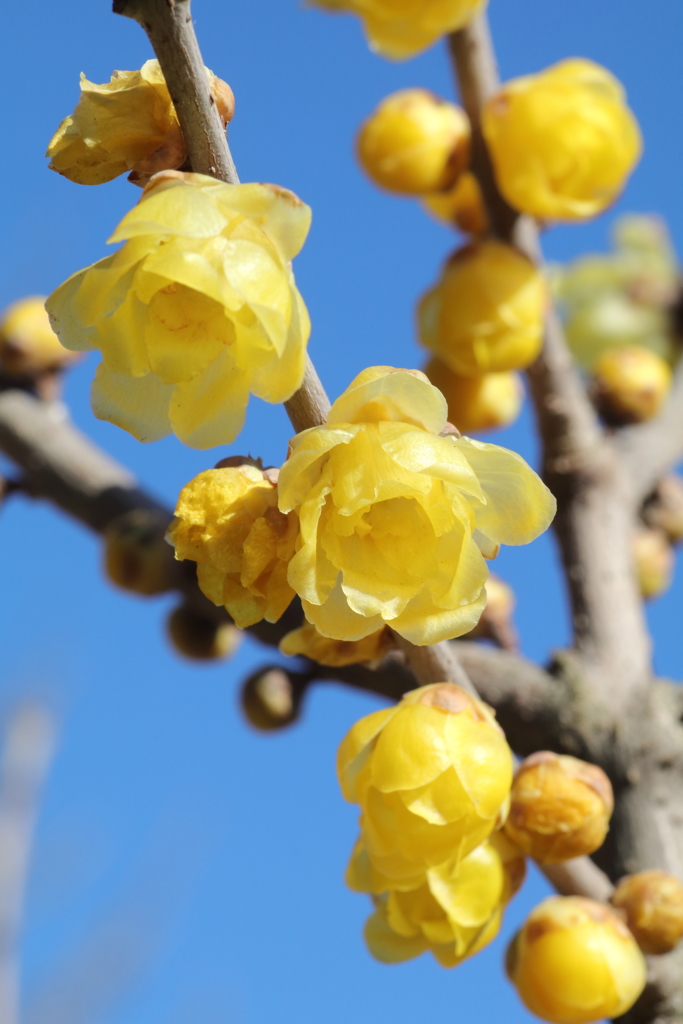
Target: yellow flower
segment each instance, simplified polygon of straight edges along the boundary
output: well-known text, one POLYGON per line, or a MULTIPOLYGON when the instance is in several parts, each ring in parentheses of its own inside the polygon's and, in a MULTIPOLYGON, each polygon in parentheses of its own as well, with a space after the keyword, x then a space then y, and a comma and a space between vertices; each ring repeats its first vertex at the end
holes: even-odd
POLYGON ((280 642, 279 649, 285 655, 306 657, 323 665, 338 667, 359 663, 375 662, 380 660, 393 646, 389 630, 385 627, 357 641, 336 640, 328 638, 320 634, 312 624, 305 622, 303 626, 286 634, 280 642))
POLYGON ((600 355, 593 368, 593 386, 599 411, 610 425, 620 426, 625 424, 643 422, 655 416, 660 410, 670 391, 672 382, 672 372, 667 362, 659 355, 641 346, 626 346, 608 350, 600 355))
POLYGON ((520 375, 511 371, 485 374, 481 376, 462 376, 455 373, 439 358, 435 356, 425 368, 425 375, 443 394, 448 404, 448 420, 464 433, 501 428, 509 425, 517 419, 524 399, 524 388, 520 375))
POLYGON ((673 950, 683 937, 683 884, 674 876, 664 871, 646 870, 627 876, 620 881, 612 897, 611 903, 625 915, 628 926, 642 950, 647 954, 660 955, 673 950))
POLYGON ((473 376, 525 368, 536 358, 542 345, 544 312, 547 300, 547 291, 542 275, 529 259, 516 249, 498 241, 482 241, 465 247, 455 252, 445 266, 441 281, 422 297, 417 314, 421 343, 436 354, 456 375, 473 376))
POLYGON ((558 1024, 582 1024, 620 1016, 632 1006, 643 990, 646 979, 645 961, 632 935, 617 915, 605 905, 579 897, 550 897, 535 908, 509 948, 506 964, 509 976, 528 1009, 543 1019, 558 1024))
POLYGON ((361 804, 361 827, 369 859, 376 871, 409 889, 420 880, 425 871, 448 860, 459 861, 488 837, 504 815, 512 778, 512 760, 509 747, 489 708, 457 687, 446 683, 423 687, 408 694, 396 707, 375 712, 356 723, 341 743, 337 760, 338 776, 345 799, 361 804))
POLYGON ((672 582, 675 563, 675 555, 665 532, 661 529, 639 528, 634 531, 632 539, 632 550, 636 580, 642 596, 647 600, 656 599, 668 590, 672 582))
POLYGON ((289 398, 302 383, 310 324, 307 311, 295 285, 289 262, 303 247, 312 213, 294 194, 276 186, 256 184, 228 185, 207 176, 170 171, 156 176, 145 190, 138 205, 126 215, 110 241, 125 243, 115 254, 72 276, 49 297, 47 307, 62 344, 73 350, 101 349, 103 357, 90 396, 96 417, 115 423, 142 441, 158 440, 173 431, 183 442, 199 449, 231 442, 241 430, 250 393, 276 404, 289 398))
POLYGON ((197 563, 197 579, 202 592, 216 605, 223 605, 239 627, 243 628, 265 619, 270 622, 278 621, 295 594, 287 582, 287 564, 293 553, 297 528, 296 515, 283 515, 277 508, 277 487, 272 470, 264 472, 252 465, 244 464, 202 472, 183 488, 178 501, 175 518, 169 530, 169 539, 174 544, 177 560, 189 559, 197 563))
POLYGON ((482 125, 493 163, 498 186, 510 205, 521 212, 545 219, 572 221, 590 218, 600 213, 617 198, 640 156, 642 145, 637 121, 627 105, 623 87, 607 70, 588 60, 570 58, 536 75, 525 76, 505 84, 484 108, 482 125))
POLYGON ((4 373, 18 376, 35 374, 47 370, 55 370, 75 362, 79 357, 62 346, 51 326, 45 307, 45 296, 31 296, 19 300, 6 307, 0 315, 0 365, 4 373))
POLYGON ((360 163, 373 181, 387 190, 408 195, 416 195, 449 187, 469 162, 470 148, 470 126, 464 110, 424 89, 406 89, 386 97, 361 127, 357 140, 357 152, 360 163))
POLYGON ((556 504, 546 487, 518 455, 496 446, 440 433, 446 426, 446 401, 421 372, 375 367, 363 371, 333 405, 326 425, 302 432, 292 440, 292 454, 281 470, 279 485, 281 511, 299 513, 300 534, 287 578, 302 599, 305 616, 324 636, 357 641, 387 624, 415 644, 429 644, 466 633, 476 624, 486 601, 484 586, 488 573, 482 552, 493 557, 500 543, 526 544, 549 526, 556 504))
MULTIPOLYGON (((72 115, 63 120, 51 141, 46 154, 51 160, 50 167, 76 183, 91 185, 107 182, 131 170, 131 180, 141 184, 158 171, 180 167, 187 159, 187 151, 173 103, 157 60, 148 60, 139 71, 115 71, 110 82, 100 85, 90 82, 81 74, 81 97, 72 115)), ((230 86, 205 69, 218 112, 224 125, 233 117, 234 99, 230 86)))
POLYGON ((486 0, 313 0, 319 6, 333 11, 354 13, 362 19, 365 32, 371 49, 388 59, 399 60, 408 59, 430 46, 440 37, 461 28, 475 17, 486 5, 486 0))
POLYGON ((444 191, 437 191, 426 194, 422 197, 423 207, 438 220, 457 227, 464 233, 476 235, 485 233, 488 228, 488 218, 480 186, 474 174, 469 171, 463 171, 451 187, 444 191))

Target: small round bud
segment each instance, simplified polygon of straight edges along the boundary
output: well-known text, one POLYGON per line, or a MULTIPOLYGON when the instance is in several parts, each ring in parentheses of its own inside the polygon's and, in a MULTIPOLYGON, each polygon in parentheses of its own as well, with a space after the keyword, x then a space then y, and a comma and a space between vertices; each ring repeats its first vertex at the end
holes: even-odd
POLYGON ((185 657, 195 660, 214 660, 226 658, 234 654, 241 640, 241 631, 231 623, 227 621, 220 622, 205 615, 188 605, 181 605, 172 611, 167 620, 168 635, 176 651, 185 657))
POLYGON ((467 117, 460 108, 423 89, 408 89, 395 93, 384 99, 361 127, 357 141, 358 158, 365 171, 375 183, 390 191, 410 195, 417 195, 449 187, 469 162, 470 129, 467 117))
POLYGON ((618 426, 645 421, 653 417, 660 409, 670 390, 672 377, 669 365, 662 357, 647 349, 637 346, 629 346, 604 352, 596 362, 593 372, 593 389, 598 410, 608 424, 618 426))
POLYGON ((683 479, 675 474, 669 474, 660 480, 654 492, 647 500, 642 512, 643 519, 648 527, 663 530, 671 544, 679 543, 683 538, 683 479))
POLYGON ((289 675, 275 666, 255 673, 245 681, 241 694, 241 706, 246 717, 252 726, 261 731, 273 731, 288 726, 297 719, 300 702, 300 695, 296 690, 289 675))
POLYGON ((478 624, 467 636, 471 638, 488 639, 506 649, 515 650, 518 644, 518 638, 513 622, 513 614, 516 602, 515 593, 511 587, 495 574, 490 573, 486 585, 487 603, 478 624))
POLYGON ((511 371, 487 374, 474 377, 461 376, 455 373, 440 359, 435 357, 424 369, 432 384, 440 390, 448 402, 449 419, 461 432, 466 434, 505 427, 515 421, 520 412, 524 396, 524 388, 520 375, 511 371))
POLYGON ((662 595, 671 586, 675 559, 674 554, 665 533, 660 530, 643 528, 635 531, 632 543, 632 548, 637 579, 641 594, 644 599, 655 599, 662 595))
POLYGON ((114 584, 126 590, 148 596, 164 592, 171 587, 172 554, 164 538, 164 528, 167 524, 161 522, 154 513, 143 509, 139 509, 121 517, 110 524, 104 534, 105 548, 105 570, 108 577, 114 584))
POLYGON ((648 954, 664 954, 674 949, 683 936, 683 886, 677 878, 665 871, 649 870, 627 876, 620 881, 612 897, 612 904, 625 915, 627 924, 641 949, 648 954))
POLYGON ((469 171, 463 171, 451 188, 445 191, 433 192, 423 196, 422 203, 425 209, 439 221, 458 228, 465 234, 479 235, 488 231, 488 219, 482 193, 477 178, 469 171))
POLYGON ((57 336, 52 329, 46 309, 44 295, 21 299, 7 307, 0 315, 0 367, 7 375, 28 376, 47 371, 60 369, 82 357, 80 353, 72 352, 62 346, 57 336))
POLYGON ((633 1005, 645 987, 646 967, 643 956, 629 930, 615 912, 605 905, 585 898, 560 896, 547 899, 534 909, 509 946, 506 958, 506 970, 520 997, 529 1010, 543 1019, 558 1024, 582 1024, 620 1016, 633 1005))
POLYGON ((542 750, 525 759, 518 768, 512 786, 510 811, 504 831, 526 854, 543 863, 557 863, 594 852, 604 841, 613 807, 613 793, 609 779, 600 768, 575 758, 542 750))

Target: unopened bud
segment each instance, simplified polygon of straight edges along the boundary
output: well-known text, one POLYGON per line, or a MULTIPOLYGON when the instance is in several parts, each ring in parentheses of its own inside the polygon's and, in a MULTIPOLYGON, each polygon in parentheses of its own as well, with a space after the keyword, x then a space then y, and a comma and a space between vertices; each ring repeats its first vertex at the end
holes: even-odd
POLYGON ((260 671, 251 676, 244 684, 241 695, 241 703, 244 714, 252 726, 261 731, 274 731, 290 725, 298 716, 301 695, 296 691, 288 674, 276 666, 260 671))
POLYGON ((545 1020, 559 1024, 582 1024, 620 1016, 632 1006, 643 990, 646 979, 646 965, 642 954, 629 930, 615 912, 605 905, 585 898, 556 896, 547 899, 534 909, 509 946, 506 959, 506 970, 520 997, 530 1011, 545 1020))
POLYGON ((641 594, 646 599, 654 599, 662 595, 670 586, 672 581, 675 557, 665 533, 660 530, 643 528, 635 531, 632 543, 632 548, 637 579, 641 594))
POLYGON ((118 586, 126 590, 149 596, 169 590, 171 583, 170 577, 173 564, 172 553, 164 539, 164 529, 167 524, 152 512, 139 508, 112 522, 105 532, 105 571, 110 580, 118 586))
POLYGON ((469 171, 463 171, 449 190, 426 194, 422 200, 424 208, 437 219, 459 229, 466 234, 479 235, 488 231, 488 219, 482 193, 477 178, 469 171))
POLYGON ((420 195, 450 186, 470 160, 470 127, 466 115, 460 108, 424 89, 406 89, 391 95, 382 101, 361 127, 357 141, 357 152, 360 163, 373 181, 389 191, 412 195, 420 195))
POLYGON ((455 374, 441 359, 434 357, 427 365, 424 371, 432 384, 442 392, 448 404, 449 419, 463 434, 501 428, 513 423, 518 416, 524 399, 524 388, 520 375, 512 371, 492 373, 471 377, 455 374))
POLYGON ((556 863, 592 853, 601 846, 607 833, 613 806, 613 793, 609 779, 599 767, 572 757, 541 750, 521 762, 513 781, 510 811, 505 827, 506 834, 528 855, 544 863, 556 863))
POLYGON ((620 881, 612 897, 612 904, 625 915, 628 926, 641 949, 648 954, 664 954, 674 949, 683 936, 683 886, 677 878, 665 871, 649 870, 629 875, 620 881))
POLYGON ((608 424, 618 426, 646 421, 654 416, 660 409, 670 390, 672 377, 669 365, 662 357, 644 347, 629 346, 604 352, 596 362, 593 372, 593 389, 598 410, 608 424))
POLYGON ((645 523, 650 528, 663 530, 671 544, 679 543, 683 538, 683 479, 675 474, 669 474, 660 480, 655 490, 645 503, 642 514, 645 523))
POLYGON ((54 371, 73 363, 81 357, 80 353, 70 351, 62 346, 57 336, 52 329, 46 309, 44 296, 35 296, 18 300, 6 308, 0 315, 0 367, 4 373, 14 376, 30 376, 47 371, 54 371))
POLYGON ((226 658, 234 654, 240 644, 242 635, 240 630, 228 621, 218 621, 205 615, 188 605, 181 605, 172 611, 167 620, 169 638, 177 652, 190 659, 206 661, 226 658))

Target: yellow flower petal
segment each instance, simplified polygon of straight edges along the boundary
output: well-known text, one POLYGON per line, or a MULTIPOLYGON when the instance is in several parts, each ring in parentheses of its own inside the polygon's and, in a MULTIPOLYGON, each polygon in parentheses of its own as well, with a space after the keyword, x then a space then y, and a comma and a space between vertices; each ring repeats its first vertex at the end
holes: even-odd
POLYGON ((91 404, 96 418, 113 423, 129 432, 140 441, 147 443, 161 439, 172 431, 168 411, 173 389, 162 383, 152 374, 135 378, 111 372, 104 364, 99 364, 91 392, 91 404))

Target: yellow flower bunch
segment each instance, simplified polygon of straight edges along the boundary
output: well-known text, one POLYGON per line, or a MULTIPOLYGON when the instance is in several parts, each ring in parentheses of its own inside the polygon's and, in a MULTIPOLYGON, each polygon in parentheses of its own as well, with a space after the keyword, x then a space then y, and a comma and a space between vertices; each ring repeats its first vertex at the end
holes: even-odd
POLYGON ((547 301, 546 287, 542 275, 529 259, 515 248, 497 241, 487 240, 469 245, 455 252, 446 264, 441 281, 421 299, 418 311, 418 324, 421 343, 436 354, 453 372, 462 376, 473 376, 524 368, 536 358, 542 345, 544 313, 547 301))
POLYGON ((278 510, 276 477, 273 471, 263 471, 252 465, 243 464, 204 471, 191 481, 181 492, 168 536, 175 549, 177 560, 188 559, 197 562, 197 580, 204 594, 218 606, 223 605, 239 627, 244 628, 262 620, 278 621, 295 594, 287 582, 287 567, 294 550, 297 528, 296 515, 284 515, 278 510))
POLYGON ((378 662, 394 646, 389 630, 385 627, 357 641, 331 639, 320 634, 311 623, 304 622, 303 626, 285 635, 278 646, 282 654, 293 656, 302 656, 326 666, 339 667, 353 664, 378 662))
POLYGON ((572 221, 590 218, 602 212, 617 198, 640 156, 642 145, 637 121, 627 105, 623 87, 606 69, 586 59, 570 59, 559 63, 538 74, 526 76, 507 83, 488 102, 483 111, 482 128, 492 159, 497 183, 503 195, 514 209, 545 219, 572 221))
POLYGON ((555 498, 521 457, 500 447, 441 433, 447 426, 446 401, 421 372, 375 367, 363 371, 334 403, 325 425, 301 432, 291 441, 291 453, 279 476, 279 507, 284 514, 296 510, 301 525, 296 552, 289 565, 288 581, 301 598, 306 618, 326 637, 357 641, 387 625, 414 643, 424 645, 467 633, 476 623, 486 602, 485 585, 488 572, 484 556, 494 556, 500 544, 526 544, 546 529, 555 514, 555 498))
POLYGON ((310 325, 307 310, 295 285, 290 261, 301 249, 309 229, 311 212, 292 192, 267 184, 228 185, 202 175, 170 171, 154 176, 137 206, 126 215, 109 241, 125 244, 113 255, 70 277, 46 301, 53 325, 63 344, 71 350, 100 349, 103 357, 93 387, 91 401, 96 417, 111 421, 143 441, 154 441, 172 432, 187 444, 200 449, 231 442, 241 430, 250 393, 276 404, 288 399, 302 383, 310 325))
POLYGON ((397 888, 411 889, 423 883, 425 871, 447 862, 457 863, 489 837, 504 815, 512 779, 512 754, 489 708, 453 684, 442 683, 424 687, 408 693, 397 706, 369 714, 354 725, 340 745, 336 764, 344 798, 360 805, 363 843, 372 867, 397 888))
POLYGON ((486 0, 313 0, 317 5, 332 11, 353 13, 361 17, 369 44, 374 51, 389 59, 402 60, 412 57, 433 44, 441 36, 461 28, 475 17, 486 6, 486 0))
MULTIPOLYGON (((93 185, 107 182, 130 170, 132 181, 142 185, 157 171, 179 168, 187 159, 187 151, 174 106, 158 62, 154 59, 146 62, 139 71, 115 71, 109 83, 94 84, 81 74, 81 97, 73 113, 63 120, 48 146, 47 155, 51 160, 50 167, 70 180, 80 184, 93 185)), ((234 98, 230 87, 205 68, 212 95, 223 124, 227 125, 234 113, 234 98)))

